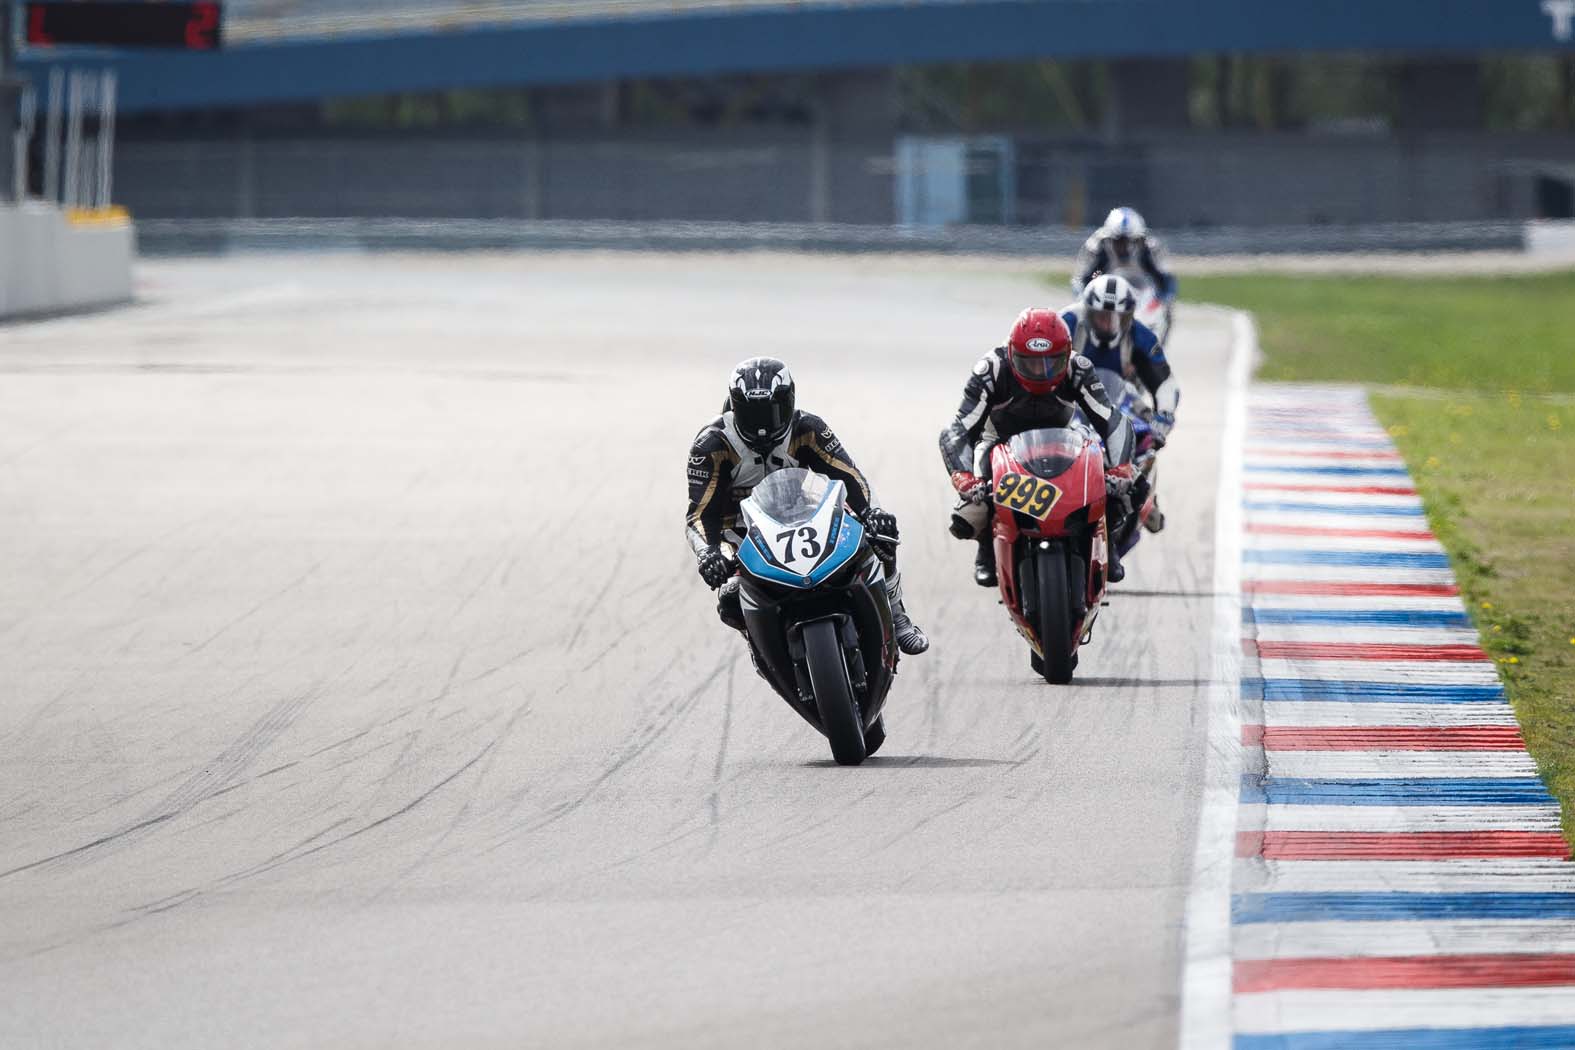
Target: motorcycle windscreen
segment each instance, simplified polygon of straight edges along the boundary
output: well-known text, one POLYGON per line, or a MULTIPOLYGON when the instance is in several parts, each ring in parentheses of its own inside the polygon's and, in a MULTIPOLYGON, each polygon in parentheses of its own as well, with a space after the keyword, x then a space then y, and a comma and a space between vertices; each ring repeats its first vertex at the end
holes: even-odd
POLYGON ((746 570, 759 577, 796 586, 813 586, 832 574, 856 552, 863 529, 842 511, 846 491, 842 483, 800 468, 790 468, 770 473, 740 505, 749 527, 748 540, 740 551, 740 560, 746 570))
POLYGON ((1096 368, 1095 372, 1112 403, 1124 412, 1131 414, 1137 395, 1130 382, 1118 372, 1112 369, 1096 368))
POLYGON ((1063 428, 1048 428, 1026 431, 1011 438, 1008 447, 1014 459, 1030 472, 1042 478, 1053 479, 1062 474, 1074 464, 1085 446, 1085 438, 1079 431, 1063 428))

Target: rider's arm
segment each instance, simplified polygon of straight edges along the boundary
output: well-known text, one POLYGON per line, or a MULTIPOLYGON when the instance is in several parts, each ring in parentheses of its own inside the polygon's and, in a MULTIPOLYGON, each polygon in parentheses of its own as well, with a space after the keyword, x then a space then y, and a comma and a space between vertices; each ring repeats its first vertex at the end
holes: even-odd
POLYGON ((1140 265, 1152 280, 1159 297, 1167 302, 1175 298, 1177 291, 1177 281, 1173 273, 1165 267, 1165 254, 1163 246, 1155 239, 1150 237, 1144 240, 1140 253, 1140 265))
POLYGON ((939 441, 943 461, 949 473, 974 471, 974 447, 986 422, 1000 364, 1000 356, 993 350, 977 362, 965 386, 962 400, 955 418, 941 433, 939 441))
POLYGON ((1103 243, 1096 235, 1090 237, 1081 248, 1075 261, 1071 284, 1074 294, 1081 294, 1084 287, 1095 275, 1107 268, 1104 258, 1103 243))
POLYGON ((701 557, 722 543, 724 524, 733 507, 732 483, 733 467, 724 439, 716 429, 708 427, 697 436, 690 449, 687 468, 688 494, 685 535, 696 556, 701 557))
POLYGON ((1072 394, 1085 417, 1104 440, 1107 467, 1129 461, 1133 453, 1135 441, 1130 422, 1123 413, 1114 407, 1091 362, 1081 355, 1073 354, 1068 380, 1072 394))
POLYGON ((1164 352, 1152 330, 1140 322, 1135 322, 1133 326, 1133 351, 1132 359, 1139 379, 1153 397, 1156 411, 1169 417, 1174 417, 1179 400, 1179 387, 1164 352))
POLYGON ((799 465, 843 482, 846 488, 848 501, 856 513, 862 514, 875 504, 873 490, 864 474, 857 467, 848 451, 824 420, 810 413, 799 412, 789 450, 799 465))

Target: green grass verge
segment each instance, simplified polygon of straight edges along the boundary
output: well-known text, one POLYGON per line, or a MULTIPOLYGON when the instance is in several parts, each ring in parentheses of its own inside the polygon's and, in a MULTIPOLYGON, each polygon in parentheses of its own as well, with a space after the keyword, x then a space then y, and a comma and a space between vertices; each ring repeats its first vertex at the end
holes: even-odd
POLYGON ((1257 376, 1265 380, 1334 381, 1389 385, 1372 396, 1373 407, 1404 455, 1424 500, 1431 525, 1448 551, 1485 648, 1496 660, 1532 753, 1548 785, 1564 804, 1564 832, 1575 845, 1575 396, 1575 272, 1550 275, 1472 279, 1314 277, 1267 275, 1184 280, 1184 297, 1246 308, 1256 314, 1264 360, 1257 376))
POLYGON ((1271 275, 1183 278, 1181 292, 1184 300, 1230 304, 1255 313, 1266 358, 1257 378, 1275 381, 1341 381, 1454 389, 1516 389, 1524 393, 1575 392, 1575 271, 1551 274, 1485 278, 1386 278, 1271 275))

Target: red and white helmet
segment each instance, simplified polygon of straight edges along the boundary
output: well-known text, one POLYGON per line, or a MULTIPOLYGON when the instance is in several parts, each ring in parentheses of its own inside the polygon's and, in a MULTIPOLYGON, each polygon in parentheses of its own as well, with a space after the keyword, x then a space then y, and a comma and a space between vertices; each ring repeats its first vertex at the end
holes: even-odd
POLYGON ((1060 314, 1053 310, 1029 308, 1019 315, 1010 333, 1007 345, 1010 368, 1022 386, 1031 393, 1046 394, 1053 392, 1070 368, 1071 334, 1060 314))

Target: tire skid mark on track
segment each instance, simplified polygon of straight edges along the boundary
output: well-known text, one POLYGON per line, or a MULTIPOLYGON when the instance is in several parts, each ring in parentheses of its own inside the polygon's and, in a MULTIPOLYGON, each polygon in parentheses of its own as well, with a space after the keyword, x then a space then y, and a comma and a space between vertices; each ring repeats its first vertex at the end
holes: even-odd
MULTIPOLYGON (((520 836, 535 833, 569 816, 601 790, 609 782, 624 772, 654 744, 674 728, 675 724, 691 711, 736 655, 728 651, 709 671, 700 676, 700 684, 671 700, 647 716, 635 729, 626 743, 590 782, 570 796, 559 800, 526 820, 514 822, 480 852, 490 853, 502 848, 520 836)), ((674 653, 656 676, 658 680, 665 678, 668 671, 683 658, 683 653, 674 653)))

